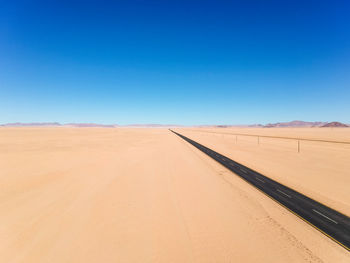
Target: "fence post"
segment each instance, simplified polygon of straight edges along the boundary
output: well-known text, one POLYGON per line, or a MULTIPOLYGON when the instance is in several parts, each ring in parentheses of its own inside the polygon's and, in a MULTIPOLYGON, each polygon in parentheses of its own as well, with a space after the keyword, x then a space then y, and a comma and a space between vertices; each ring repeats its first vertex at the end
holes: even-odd
POLYGON ((260 144, 260 136, 257 136, 257 140, 259 146, 260 144))
POLYGON ((300 153, 300 140, 298 140, 298 153, 300 153))

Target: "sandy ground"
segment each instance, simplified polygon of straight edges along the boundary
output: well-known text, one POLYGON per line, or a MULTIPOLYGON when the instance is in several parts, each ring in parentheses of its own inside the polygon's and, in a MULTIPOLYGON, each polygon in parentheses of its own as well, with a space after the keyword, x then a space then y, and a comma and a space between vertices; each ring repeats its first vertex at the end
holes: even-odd
MULTIPOLYGON (((203 154, 187 143, 165 129, 62 128, 0 128, 0 248, 1 262, 51 262, 223 262, 350 262, 350 253, 203 154)), ((197 135, 209 144, 213 141, 204 135, 197 135)))
POLYGON ((319 142, 300 141, 300 153, 297 152, 297 140, 290 140, 267 138, 260 138, 258 145, 257 137, 237 136, 237 142, 235 134, 251 134, 325 140, 350 142, 350 128, 275 128, 271 129, 267 128, 239 128, 233 129, 213 128, 211 129, 185 129, 179 130, 185 135, 229 157, 276 180, 321 202, 349 216, 350 216, 350 144, 338 144, 319 142))

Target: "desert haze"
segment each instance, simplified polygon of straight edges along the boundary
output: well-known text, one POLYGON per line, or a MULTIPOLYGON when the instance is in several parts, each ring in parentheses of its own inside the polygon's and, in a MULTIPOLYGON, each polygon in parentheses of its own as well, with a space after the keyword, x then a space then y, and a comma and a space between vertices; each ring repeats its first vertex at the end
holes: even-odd
MULTIPOLYGON (((349 252, 216 162, 165 128, 144 128, 0 127, 0 261, 8 263, 117 262, 350 262, 349 252)), ((241 133, 316 139, 350 141, 350 128, 268 128, 177 128, 176 131, 260 172, 349 216, 350 212, 349 171, 350 145, 334 144, 302 141, 300 154, 296 150, 296 142, 292 140, 262 138, 258 145, 254 137, 241 136, 235 137, 234 133, 241 133)))

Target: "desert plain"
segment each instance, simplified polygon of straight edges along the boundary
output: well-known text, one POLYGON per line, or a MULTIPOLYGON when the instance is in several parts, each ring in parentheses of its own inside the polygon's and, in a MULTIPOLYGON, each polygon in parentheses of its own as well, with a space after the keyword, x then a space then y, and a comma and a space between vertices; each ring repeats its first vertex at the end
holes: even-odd
MULTIPOLYGON (((350 262, 350 253, 228 170, 165 128, 130 128, 2 127, 0 133, 0 260, 7 263, 104 262, 350 262)), ((176 131, 333 208, 350 216, 350 145, 301 141, 300 152, 296 150, 296 141, 261 137, 257 143, 256 137, 235 135, 239 133, 312 139, 350 141, 350 129, 314 128, 270 128, 177 128, 176 131)))

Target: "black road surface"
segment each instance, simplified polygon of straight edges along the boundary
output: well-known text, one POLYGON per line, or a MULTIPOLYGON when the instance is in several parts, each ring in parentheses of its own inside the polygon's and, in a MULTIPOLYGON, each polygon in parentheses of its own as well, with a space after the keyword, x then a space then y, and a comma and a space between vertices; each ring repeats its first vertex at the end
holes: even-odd
POLYGON ((342 246, 350 252, 350 218, 298 192, 275 181, 251 169, 228 158, 192 140, 174 131, 170 130, 174 133, 200 150, 205 153, 218 162, 267 195, 296 215, 313 226, 327 236, 342 246))

